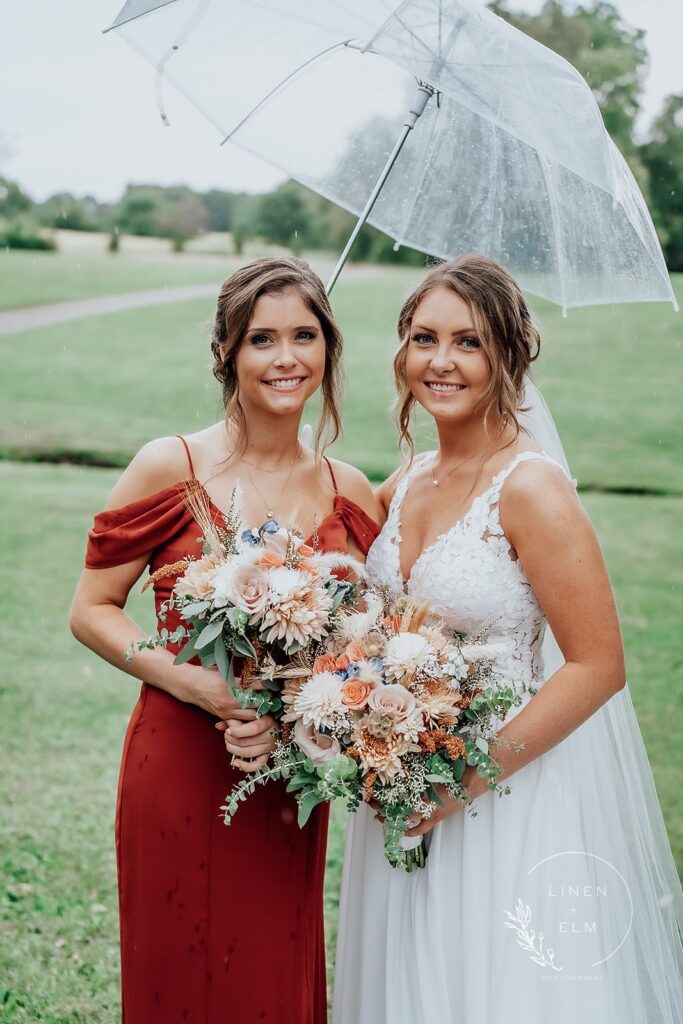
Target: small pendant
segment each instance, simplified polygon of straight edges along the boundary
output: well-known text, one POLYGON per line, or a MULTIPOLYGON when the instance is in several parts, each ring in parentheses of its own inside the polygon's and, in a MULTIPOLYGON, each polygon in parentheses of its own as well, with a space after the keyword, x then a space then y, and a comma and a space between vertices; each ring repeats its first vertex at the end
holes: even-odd
POLYGON ((266 515, 268 519, 273 519, 274 517, 274 512, 271 508, 266 511, 266 515))
POLYGON ((432 479, 433 486, 438 487, 439 485, 439 484, 438 480, 434 479, 432 479))

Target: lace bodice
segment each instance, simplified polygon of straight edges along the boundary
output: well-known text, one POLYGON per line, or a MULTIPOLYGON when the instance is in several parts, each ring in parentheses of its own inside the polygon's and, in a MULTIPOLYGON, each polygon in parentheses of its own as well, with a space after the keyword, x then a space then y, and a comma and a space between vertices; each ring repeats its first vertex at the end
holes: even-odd
POLYGON ((542 459, 565 470, 545 453, 527 451, 519 454, 494 477, 488 489, 476 497, 463 517, 426 547, 417 558, 407 581, 403 579, 400 566, 401 508, 410 483, 417 470, 433 461, 436 453, 428 453, 414 464, 397 486, 384 527, 368 553, 367 568, 370 579, 385 586, 394 600, 406 593, 419 602, 427 602, 433 614, 454 630, 471 634, 487 628, 487 641, 496 652, 498 673, 521 692, 528 685, 538 686, 543 678, 542 643, 545 630, 545 619, 535 595, 502 529, 499 508, 501 492, 506 479, 521 462, 542 459))

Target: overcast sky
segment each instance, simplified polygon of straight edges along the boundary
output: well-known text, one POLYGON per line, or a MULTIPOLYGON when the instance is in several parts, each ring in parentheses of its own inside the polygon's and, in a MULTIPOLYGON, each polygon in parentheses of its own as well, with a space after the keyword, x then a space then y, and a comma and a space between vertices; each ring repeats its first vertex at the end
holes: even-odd
MULTIPOLYGON (((112 21, 120 6, 117 0, 12 0, 3 5, 0 33, 0 173, 17 181, 38 200, 58 191, 93 194, 102 200, 116 200, 128 182, 185 183, 199 190, 215 188, 261 191, 276 185, 283 177, 266 164, 231 146, 218 148, 216 130, 180 98, 173 99, 171 128, 161 125, 154 97, 154 74, 149 65, 113 33, 103 36, 100 30, 112 21)), ((646 85, 642 128, 650 122, 667 94, 683 91, 683 64, 680 53, 683 36, 683 0, 615 0, 618 9, 630 24, 645 29, 651 64, 646 85)), ((516 9, 537 10, 542 0, 515 0, 516 9)))

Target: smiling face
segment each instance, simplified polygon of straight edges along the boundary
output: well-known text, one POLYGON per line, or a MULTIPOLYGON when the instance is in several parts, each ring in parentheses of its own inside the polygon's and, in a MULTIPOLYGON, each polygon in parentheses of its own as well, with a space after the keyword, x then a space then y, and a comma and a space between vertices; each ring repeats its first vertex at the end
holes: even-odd
POLYGON ((239 400, 246 413, 250 407, 280 415, 300 413, 307 399, 318 389, 324 377, 326 354, 325 338, 320 322, 295 287, 288 287, 283 290, 262 295, 257 299, 248 325, 235 357, 235 368, 239 390, 239 400))
POLYGON ((491 370, 469 307, 457 293, 447 287, 437 286, 428 291, 414 310, 409 337, 405 352, 405 378, 414 398, 437 420, 465 420, 477 415, 483 416, 481 401, 491 380, 491 370))

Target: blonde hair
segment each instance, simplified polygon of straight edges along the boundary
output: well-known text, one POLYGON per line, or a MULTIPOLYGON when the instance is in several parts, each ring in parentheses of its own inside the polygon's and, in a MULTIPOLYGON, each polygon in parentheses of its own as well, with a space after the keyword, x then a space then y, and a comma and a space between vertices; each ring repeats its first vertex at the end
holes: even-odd
POLYGON ((218 297, 216 313, 211 335, 211 350, 214 357, 213 374, 221 384, 226 423, 236 426, 238 440, 235 453, 243 452, 246 442, 246 421, 240 401, 235 358, 250 323, 257 300, 263 295, 276 293, 293 287, 320 322, 325 340, 326 356, 322 387, 322 408, 315 439, 316 452, 335 441, 341 433, 341 399, 342 385, 341 362, 343 339, 335 319, 322 281, 305 261, 292 257, 265 257, 253 261, 236 271, 223 283, 218 297))
POLYGON ((507 271, 494 260, 480 254, 469 254, 441 264, 431 269, 405 301, 400 312, 397 325, 399 344, 393 364, 396 393, 395 413, 402 447, 407 446, 411 460, 414 453, 414 444, 410 428, 411 417, 416 401, 409 387, 405 370, 413 316, 420 303, 431 290, 438 287, 447 288, 456 294, 468 305, 491 372, 489 384, 481 400, 485 424, 492 411, 499 414, 503 428, 511 424, 519 434, 517 414, 521 409, 525 375, 531 363, 538 357, 541 339, 521 289, 507 271))

